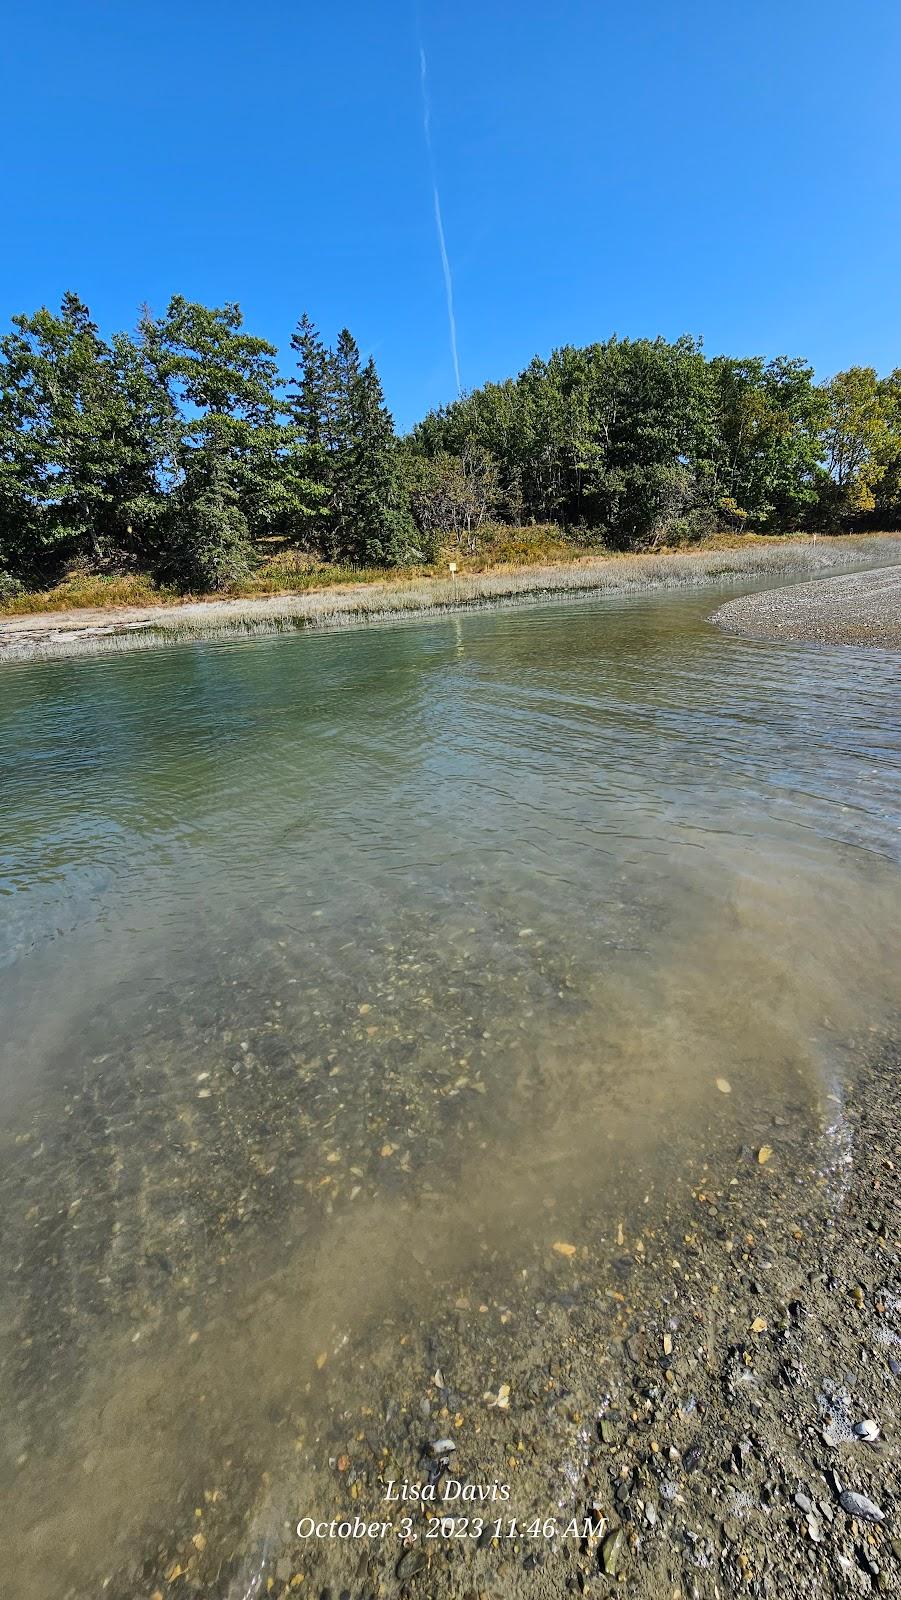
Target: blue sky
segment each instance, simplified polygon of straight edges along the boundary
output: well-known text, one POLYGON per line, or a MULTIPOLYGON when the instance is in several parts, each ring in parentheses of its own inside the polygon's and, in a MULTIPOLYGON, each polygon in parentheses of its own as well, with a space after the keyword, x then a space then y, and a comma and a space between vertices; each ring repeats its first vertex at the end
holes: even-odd
POLYGON ((897 0, 734 0, 632 0, 631 6, 591 0, 361 0, 313 5, 304 0, 37 0, 4 10, 0 89, 5 244, 0 256, 0 322, 77 288, 106 332, 133 324, 141 301, 160 311, 174 291, 208 302, 238 299, 252 328, 284 347, 304 307, 330 338, 347 322, 365 352, 374 352, 399 427, 455 393, 420 91, 420 40, 427 54, 435 164, 454 286, 463 385, 514 374, 537 352, 609 336, 702 333, 708 352, 808 355, 821 376, 856 361, 886 370, 901 364, 901 121, 897 112, 901 13, 897 0))

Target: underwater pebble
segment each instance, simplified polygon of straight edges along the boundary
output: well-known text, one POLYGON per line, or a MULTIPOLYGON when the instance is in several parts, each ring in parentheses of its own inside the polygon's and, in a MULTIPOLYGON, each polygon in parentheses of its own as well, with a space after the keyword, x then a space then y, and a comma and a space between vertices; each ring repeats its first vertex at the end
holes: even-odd
POLYGON ((885 1515, 876 1503, 866 1496, 845 1489, 839 1496, 839 1503, 847 1514, 860 1520, 879 1522, 884 1521, 885 1515))

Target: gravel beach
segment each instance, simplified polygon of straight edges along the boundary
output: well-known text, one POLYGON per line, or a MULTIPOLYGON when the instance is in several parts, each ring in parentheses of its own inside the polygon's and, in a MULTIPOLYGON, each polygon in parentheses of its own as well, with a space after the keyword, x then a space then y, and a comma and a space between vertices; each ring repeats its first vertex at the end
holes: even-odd
POLYGON ((294 1447, 291 1493, 264 1474, 252 1528, 234 1515, 242 1500, 230 1461, 210 1466, 224 1493, 185 1483, 181 1533, 114 1575, 106 1591, 115 1596, 289 1597, 298 1592, 328 1600, 370 1600, 407 1594, 443 1600, 546 1600, 620 1592, 642 1600, 710 1600, 735 1594, 789 1600, 801 1595, 901 1593, 901 1541, 898 1530, 898 1433, 901 1390, 901 1268, 898 1239, 896 1052, 891 1033, 874 1030, 861 1049, 856 1089, 834 1123, 831 1160, 813 1162, 797 1129, 783 1118, 717 1171, 699 1159, 661 1223, 624 1235, 606 1259, 580 1240, 554 1245, 538 1278, 500 1290, 487 1263, 484 1281, 421 1326, 395 1323, 390 1376, 381 1360, 368 1367, 363 1394, 350 1404, 340 1369, 328 1378, 321 1429, 294 1447), (504 1486, 503 1499, 486 1507, 455 1501, 461 1482, 504 1486), (433 1483, 435 1503, 392 1503, 398 1485, 433 1483), (394 1533, 360 1538, 336 1530, 389 1516, 394 1533), (258 1552, 223 1566, 222 1547, 254 1544, 258 1552), (319 1537, 297 1519, 312 1510, 321 1522, 319 1537))
POLYGON ((712 620, 729 631, 763 639, 876 647, 891 650, 901 649, 901 568, 894 566, 867 572, 848 574, 791 585, 733 600, 716 610, 712 620))

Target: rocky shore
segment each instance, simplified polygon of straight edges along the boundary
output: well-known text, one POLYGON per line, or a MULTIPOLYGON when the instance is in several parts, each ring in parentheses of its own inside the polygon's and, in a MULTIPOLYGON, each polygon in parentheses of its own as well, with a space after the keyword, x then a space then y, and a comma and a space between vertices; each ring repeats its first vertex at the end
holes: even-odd
POLYGON ((895 650, 901 648, 901 569, 895 566, 861 573, 848 574, 782 587, 730 601, 714 613, 713 620, 726 630, 748 637, 832 645, 843 644, 895 650))
POLYGON ((700 1158, 684 1189, 674 1185, 668 1215, 638 1234, 612 1229, 611 1251, 574 1239, 553 1242, 538 1281, 492 1283, 492 1272, 425 1325, 393 1328, 390 1382, 380 1359, 371 1364, 368 1396, 348 1406, 347 1367, 324 1378, 321 1431, 296 1441, 282 1473, 263 1475, 254 1520, 230 1523, 241 1496, 187 1487, 182 1535, 106 1588, 118 1600, 130 1597, 313 1595, 319 1600, 367 1600, 403 1594, 449 1600, 625 1594, 640 1600, 711 1600, 720 1596, 786 1597, 901 1593, 898 1426, 901 1405, 901 1225, 895 1156, 901 1145, 895 1045, 876 1031, 859 1045, 865 1062, 817 1157, 789 1119, 776 1120, 764 1144, 736 1149, 731 1166, 714 1171, 700 1158), (508 1495, 487 1505, 462 1501, 460 1485, 505 1486, 508 1495), (433 1485, 434 1503, 394 1503, 398 1484, 433 1485), (386 1518, 391 1532, 356 1536, 352 1528, 386 1518))

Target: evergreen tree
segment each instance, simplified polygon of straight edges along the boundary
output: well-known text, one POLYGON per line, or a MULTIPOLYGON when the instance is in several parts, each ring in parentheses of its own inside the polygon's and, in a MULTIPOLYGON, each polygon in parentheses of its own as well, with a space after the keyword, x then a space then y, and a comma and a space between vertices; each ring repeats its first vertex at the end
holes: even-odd
POLYGON ((276 465, 285 447, 275 390, 278 379, 274 346, 244 331, 242 314, 237 303, 211 309, 175 296, 161 321, 145 331, 154 364, 182 417, 181 430, 173 453, 174 517, 169 518, 167 547, 159 552, 162 569, 217 588, 247 572, 251 563, 250 535, 269 525, 278 483, 276 465), (185 538, 179 525, 198 496, 203 503, 185 538), (208 560, 203 553, 203 538, 210 538, 208 560))
POLYGON ((288 414, 298 430, 301 442, 309 449, 326 453, 330 443, 331 396, 330 391, 329 357, 315 326, 304 311, 291 338, 291 345, 297 356, 298 377, 289 381, 288 414))
POLYGON ((100 565, 126 553, 140 558, 146 529, 160 510, 162 489, 159 473, 168 406, 166 392, 143 362, 139 348, 125 335, 117 335, 110 347, 103 342, 86 306, 74 293, 65 294, 58 317, 46 309, 13 319, 13 331, 0 340, 0 564, 47 575, 64 562, 80 556, 100 565))
POLYGON ((381 384, 372 358, 361 368, 357 345, 346 328, 340 335, 333 362, 337 448, 334 472, 334 549, 341 558, 360 565, 398 565, 416 553, 416 534, 402 472, 402 463, 392 417, 385 404, 381 384))
POLYGON ((298 376, 289 381, 287 411, 293 431, 286 466, 297 475, 298 531, 305 544, 331 545, 331 501, 334 440, 334 415, 331 360, 310 318, 304 312, 291 339, 292 350, 296 351, 298 376))
POLYGON ((251 569, 250 529, 234 485, 230 453, 233 442, 218 416, 208 425, 203 448, 194 450, 187 458, 184 475, 172 498, 172 524, 176 534, 178 576, 187 586, 200 590, 220 590, 248 575, 251 569))

